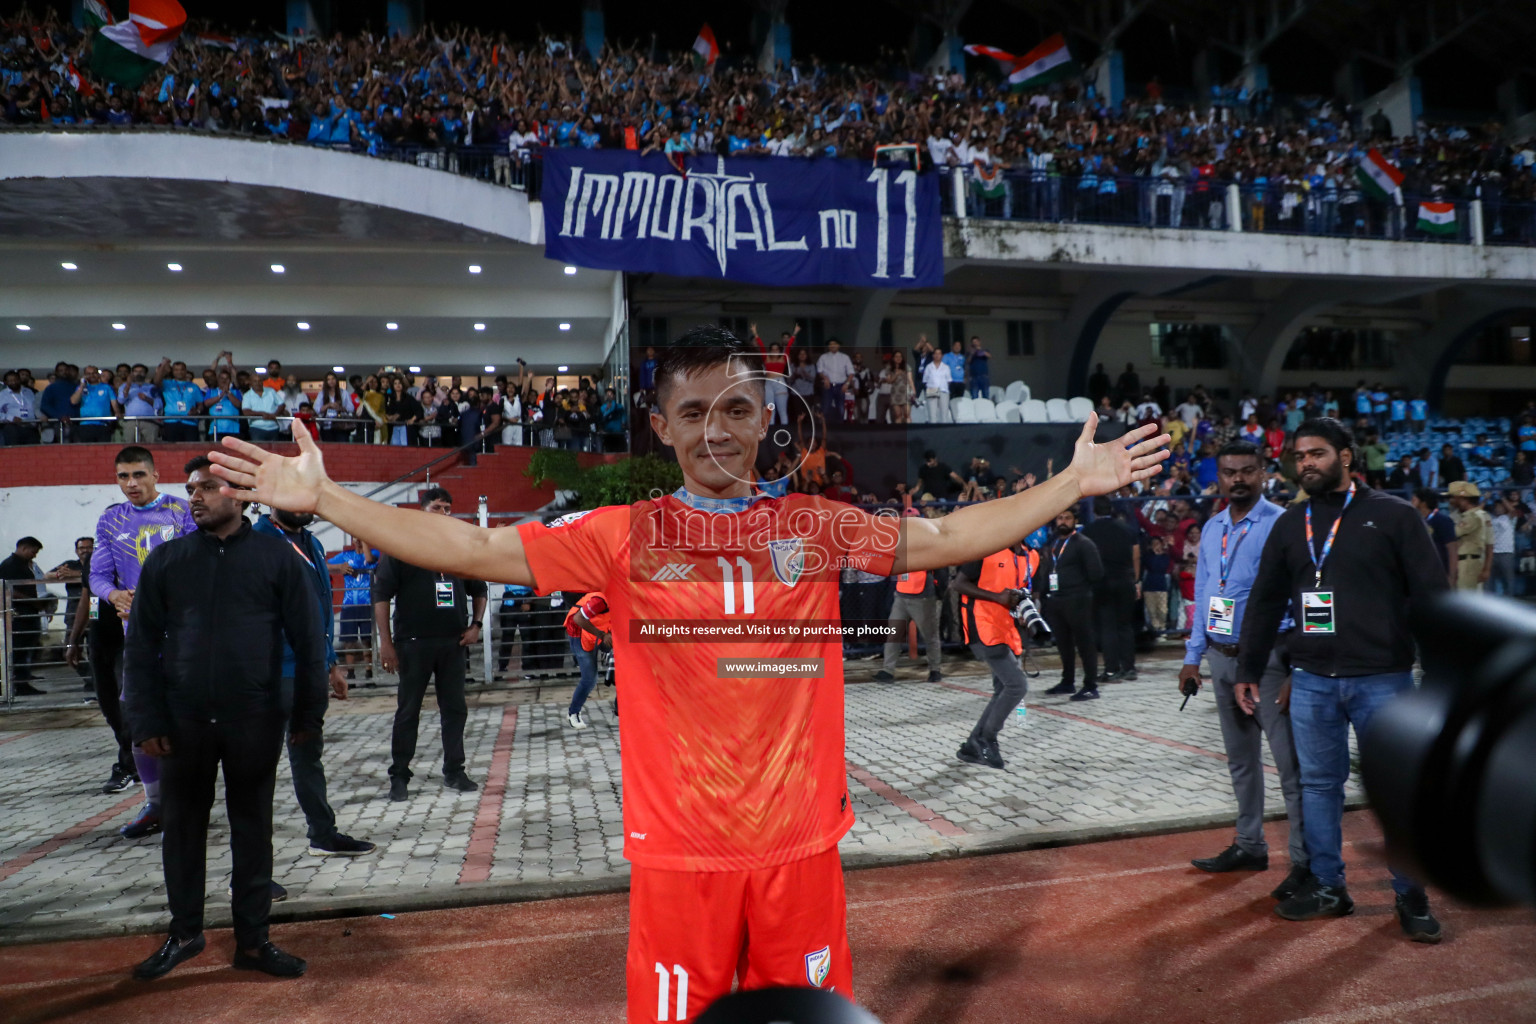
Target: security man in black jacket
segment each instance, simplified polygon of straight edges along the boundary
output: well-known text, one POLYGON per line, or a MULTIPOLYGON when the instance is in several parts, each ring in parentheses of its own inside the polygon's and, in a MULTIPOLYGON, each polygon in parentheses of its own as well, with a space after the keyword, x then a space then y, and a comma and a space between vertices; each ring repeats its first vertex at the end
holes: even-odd
POLYGON ((1064 511, 1054 520, 1054 535, 1042 552, 1042 561, 1034 579, 1035 593, 1043 598, 1042 611, 1055 639, 1062 662, 1062 680, 1044 693, 1055 695, 1071 694, 1074 701, 1097 699, 1097 651, 1094 616, 1094 590, 1104 578, 1104 569, 1098 548, 1090 538, 1077 531, 1077 512, 1075 507, 1064 511), (1084 686, 1075 693, 1075 654, 1080 654, 1084 665, 1084 686))
MULTIPOLYGON (((1293 669, 1288 702, 1302 788, 1302 815, 1313 878, 1275 908, 1287 920, 1307 920, 1351 914, 1354 905, 1345 888, 1342 836, 1343 790, 1350 774, 1349 726, 1362 735, 1376 709, 1413 686, 1414 641, 1408 626, 1410 610, 1447 588, 1446 572, 1419 515, 1408 502, 1352 481, 1353 438, 1336 419, 1321 417, 1304 422, 1296 430, 1297 470, 1309 499, 1288 509, 1276 522, 1267 538, 1242 625, 1234 697, 1245 712, 1255 713, 1260 681, 1288 605, 1298 621, 1287 642, 1293 669)), ((1396 914, 1405 933, 1416 941, 1438 943, 1442 930, 1430 911, 1425 891, 1415 880, 1392 871, 1396 914)))
POLYGON ((237 950, 232 966, 289 978, 304 973, 306 962, 279 949, 268 940, 272 863, 272 807, 277 766, 290 716, 293 743, 320 734, 327 701, 324 647, 311 587, 299 560, 283 540, 252 532, 239 500, 223 496, 204 456, 187 463, 189 505, 199 531, 156 547, 144 564, 126 639, 124 712, 133 739, 147 753, 162 760, 163 859, 171 921, 169 940, 133 971, 142 981, 158 977, 202 951, 207 829, 217 774, 222 762, 233 856, 232 907, 237 950), (281 685, 284 638, 296 656, 291 691, 281 685))

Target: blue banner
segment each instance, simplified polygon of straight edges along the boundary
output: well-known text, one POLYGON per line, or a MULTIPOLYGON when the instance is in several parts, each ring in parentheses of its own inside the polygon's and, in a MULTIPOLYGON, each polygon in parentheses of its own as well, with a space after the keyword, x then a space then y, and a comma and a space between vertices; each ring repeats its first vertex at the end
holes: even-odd
POLYGON ((868 162, 845 159, 689 156, 682 175, 660 153, 642 157, 635 152, 545 148, 542 198, 547 257, 587 268, 726 279, 764 285, 842 285, 862 287, 939 287, 944 281, 938 175, 917 173, 902 165, 871 166, 868 162))

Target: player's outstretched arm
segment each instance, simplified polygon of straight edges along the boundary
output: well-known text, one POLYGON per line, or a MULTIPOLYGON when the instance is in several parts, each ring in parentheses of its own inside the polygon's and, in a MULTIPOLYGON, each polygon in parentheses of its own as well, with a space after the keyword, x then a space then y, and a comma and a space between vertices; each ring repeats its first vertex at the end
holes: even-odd
POLYGON ((307 430, 293 432, 300 453, 289 458, 228 436, 220 440, 225 449, 211 452, 212 472, 226 483, 220 488, 223 494, 294 512, 312 512, 349 534, 362 537, 373 547, 422 568, 472 579, 535 586, 517 530, 511 529, 488 530, 447 516, 393 507, 363 498, 334 483, 325 473, 321 451, 307 430))
POLYGON ((1149 424, 1101 445, 1092 441, 1098 424, 1097 414, 1091 414, 1075 444, 1073 461, 1065 470, 1043 483, 1008 497, 962 508, 936 521, 913 516, 901 519, 902 538, 893 573, 957 565, 993 554, 1015 544, 1083 498, 1106 494, 1156 475, 1170 453, 1164 448, 1170 435, 1152 436, 1157 426, 1149 424))

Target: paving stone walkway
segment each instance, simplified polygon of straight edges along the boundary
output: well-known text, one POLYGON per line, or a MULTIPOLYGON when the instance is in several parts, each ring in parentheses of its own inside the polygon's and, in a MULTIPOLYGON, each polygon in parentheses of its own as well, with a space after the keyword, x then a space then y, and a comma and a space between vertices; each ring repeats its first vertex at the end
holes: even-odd
MULTIPOLYGON (((1229 823, 1235 812, 1210 688, 1179 711, 1176 649, 1163 649, 1131 683, 1103 686, 1103 700, 1079 703, 1038 694, 1055 676, 1051 658, 1031 688, 1027 718, 1010 722, 1000 738, 1007 771, 962 764, 954 757, 992 688, 973 662, 946 662, 946 681, 931 685, 913 668, 895 685, 870 682, 871 662, 848 665, 846 758, 857 822, 841 845, 846 865, 854 867, 1229 823)), ((576 731, 564 721, 568 687, 473 693, 466 735, 469 774, 483 785, 477 793, 461 794, 441 788, 436 721, 427 704, 410 800, 388 802, 386 773, 393 692, 360 690, 353 701, 331 704, 325 757, 330 797, 343 832, 379 843, 378 853, 359 859, 311 857, 286 764, 280 770, 275 811, 275 875, 292 897, 274 908, 274 920, 523 899, 624 888, 629 874, 622 847, 617 719, 608 700, 589 701, 590 729, 576 731)), ((162 929, 167 920, 158 837, 129 842, 117 834, 142 801, 135 791, 107 797, 98 791, 112 757, 110 735, 92 708, 0 714, 0 943, 162 929)), ((228 822, 217 805, 209 832, 209 925, 228 923, 228 822)), ((1268 772, 1267 808, 1282 810, 1277 776, 1268 772)), ((1351 783, 1351 805, 1362 802, 1357 782, 1351 783)))

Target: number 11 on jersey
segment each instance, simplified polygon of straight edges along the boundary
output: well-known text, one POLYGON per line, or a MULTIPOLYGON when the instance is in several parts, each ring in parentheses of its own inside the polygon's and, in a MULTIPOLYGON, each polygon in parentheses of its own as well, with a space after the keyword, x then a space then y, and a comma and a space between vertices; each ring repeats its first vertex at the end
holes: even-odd
MULTIPOLYGON (((742 614, 755 614, 754 582, 751 564, 744 556, 738 556, 735 561, 742 573, 742 614)), ((722 580, 724 595, 724 611, 726 615, 736 614, 735 576, 732 563, 721 555, 716 560, 722 571, 722 580)))
POLYGON ((670 974, 675 975, 677 979, 677 991, 674 1017, 669 1018, 669 994, 671 978, 665 964, 656 961, 654 968, 658 976, 658 989, 657 1022, 686 1021, 687 1012, 688 972, 679 965, 673 965, 670 974))

